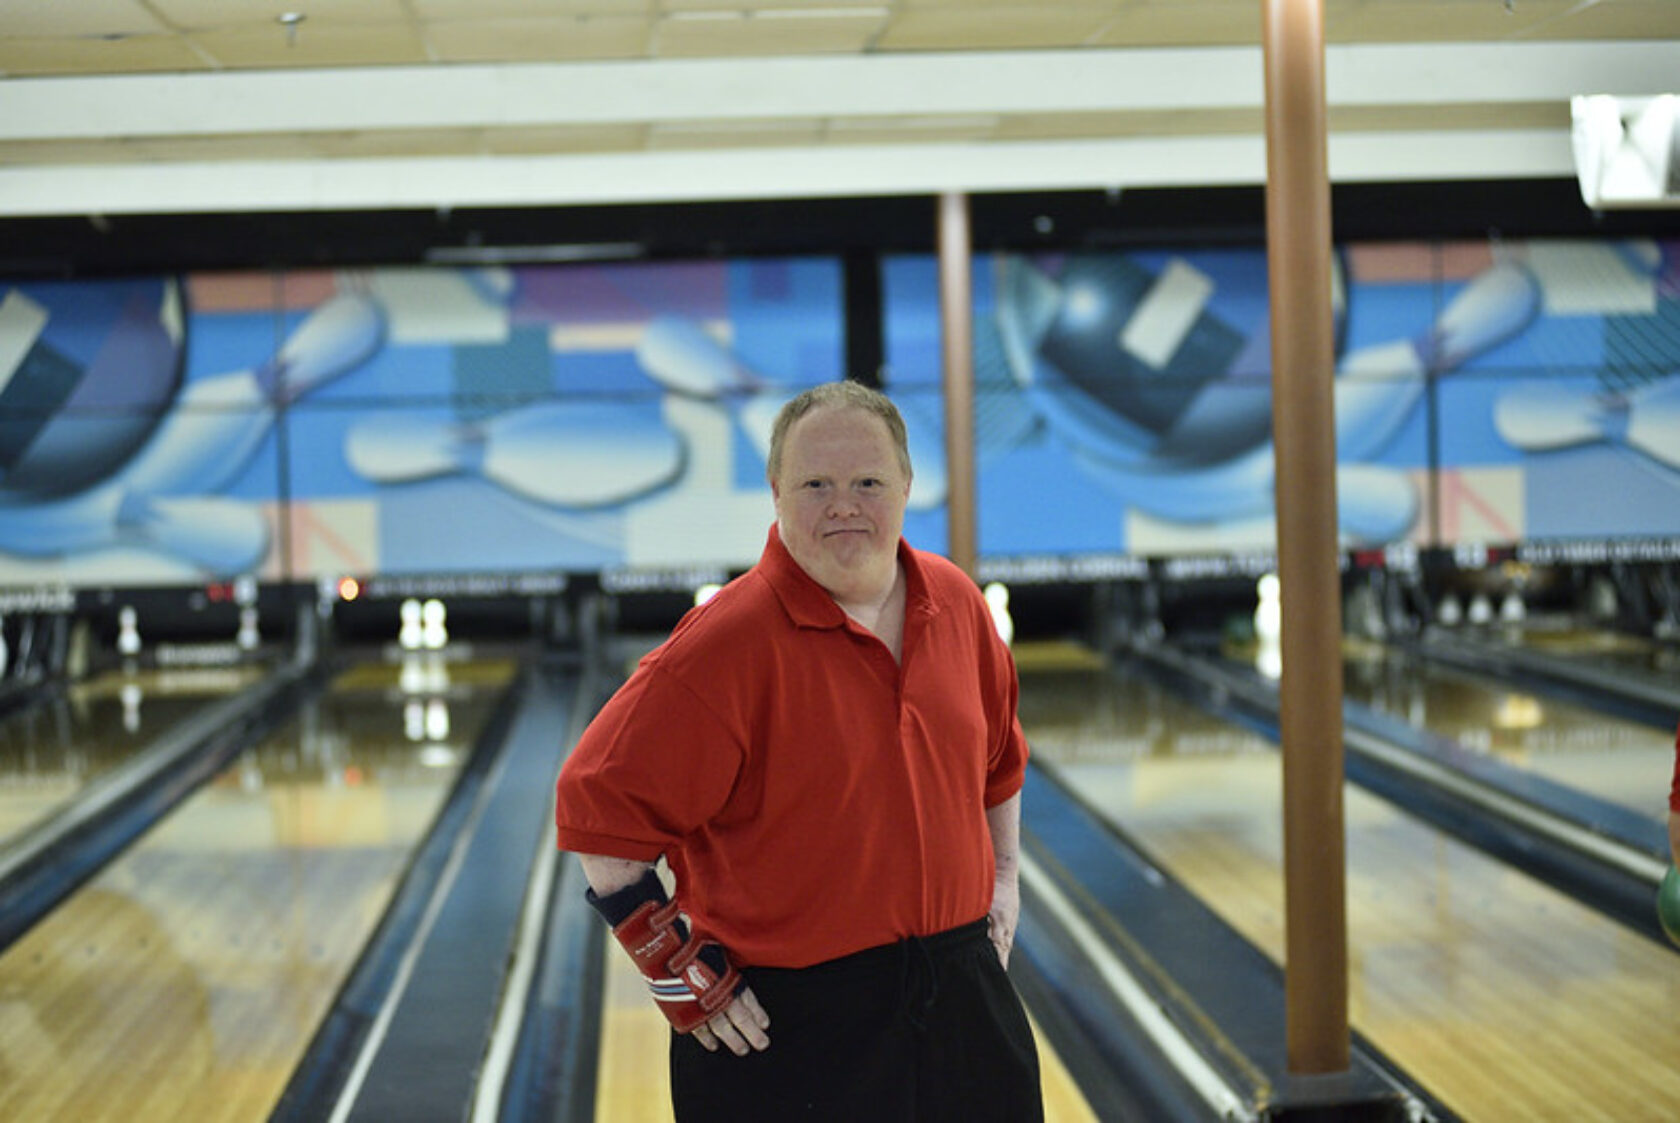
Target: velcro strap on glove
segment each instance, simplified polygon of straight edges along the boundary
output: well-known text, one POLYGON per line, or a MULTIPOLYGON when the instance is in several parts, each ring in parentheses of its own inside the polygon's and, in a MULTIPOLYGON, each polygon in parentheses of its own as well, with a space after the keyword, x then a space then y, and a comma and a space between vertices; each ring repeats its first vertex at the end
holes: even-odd
POLYGON ((601 898, 591 890, 585 892, 590 904, 610 923, 614 936, 629 953, 661 1010, 678 1033, 689 1033, 705 1023, 715 1013, 727 1007, 745 983, 722 946, 715 941, 694 938, 681 916, 678 904, 670 900, 651 868, 640 882, 601 898))

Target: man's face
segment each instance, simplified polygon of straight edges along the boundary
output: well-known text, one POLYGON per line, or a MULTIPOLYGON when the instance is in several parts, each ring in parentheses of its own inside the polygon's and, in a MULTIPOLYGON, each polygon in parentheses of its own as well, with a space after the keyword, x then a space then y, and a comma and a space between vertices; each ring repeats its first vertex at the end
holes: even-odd
POLYGON ((782 540, 795 561, 841 602, 884 595, 896 571, 896 552, 911 482, 901 463, 885 422, 869 412, 849 407, 821 407, 795 421, 784 440, 780 477, 771 481, 782 540))

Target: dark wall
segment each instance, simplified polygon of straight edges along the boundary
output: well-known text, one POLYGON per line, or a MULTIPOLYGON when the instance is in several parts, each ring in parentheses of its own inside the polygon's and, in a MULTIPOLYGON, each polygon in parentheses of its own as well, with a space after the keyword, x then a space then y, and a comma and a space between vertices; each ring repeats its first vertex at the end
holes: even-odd
MULTIPOLYGON (((0 219, 0 276, 64 278, 134 272, 421 263, 443 255, 524 247, 574 246, 580 256, 675 258, 825 253, 932 252, 936 241, 935 200, 929 196, 503 209, 416 210, 0 219)), ((1248 243, 1265 240, 1264 190, 1258 187, 976 194, 970 208, 975 250, 1107 248, 1158 243, 1248 243)), ((1339 240, 1680 234, 1680 211, 1592 213, 1583 205, 1574 179, 1339 186, 1332 191, 1334 236, 1339 240)))

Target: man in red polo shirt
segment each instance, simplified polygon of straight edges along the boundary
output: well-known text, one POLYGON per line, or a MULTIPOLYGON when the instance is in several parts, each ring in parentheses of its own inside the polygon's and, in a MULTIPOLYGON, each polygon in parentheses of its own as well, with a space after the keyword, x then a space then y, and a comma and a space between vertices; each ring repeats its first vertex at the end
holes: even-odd
POLYGON ((1669 801, 1668 829, 1671 848, 1671 860, 1675 866, 1680 867, 1680 730, 1677 730, 1676 745, 1676 760, 1669 801))
POLYGON ((1014 665, 972 580, 945 559, 909 548, 900 535, 912 475, 902 418, 884 395, 847 381, 811 388, 783 407, 772 433, 768 471, 777 517, 759 564, 683 620, 596 717, 560 773, 557 807, 560 846, 579 854, 594 903, 639 967, 672 1026, 671 1082, 678 1123, 805 1120, 894 1123, 1031 1123, 1042 1118, 1036 1050, 1022 1007, 1004 971, 1018 915, 1018 802, 1028 750, 1017 719, 1014 665), (673 901, 654 866, 664 856, 676 881, 673 901))

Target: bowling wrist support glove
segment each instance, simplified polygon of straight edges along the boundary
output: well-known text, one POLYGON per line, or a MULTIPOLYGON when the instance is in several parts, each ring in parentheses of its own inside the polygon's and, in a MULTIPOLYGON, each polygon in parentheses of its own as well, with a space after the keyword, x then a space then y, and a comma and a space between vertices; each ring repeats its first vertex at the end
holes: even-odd
POLYGON ((650 868, 639 882, 603 897, 588 889, 585 898, 608 923, 620 944, 628 951, 661 1010, 678 1033, 690 1033, 730 1004, 745 982, 720 943, 695 937, 680 915, 678 905, 668 897, 656 873, 650 868))

